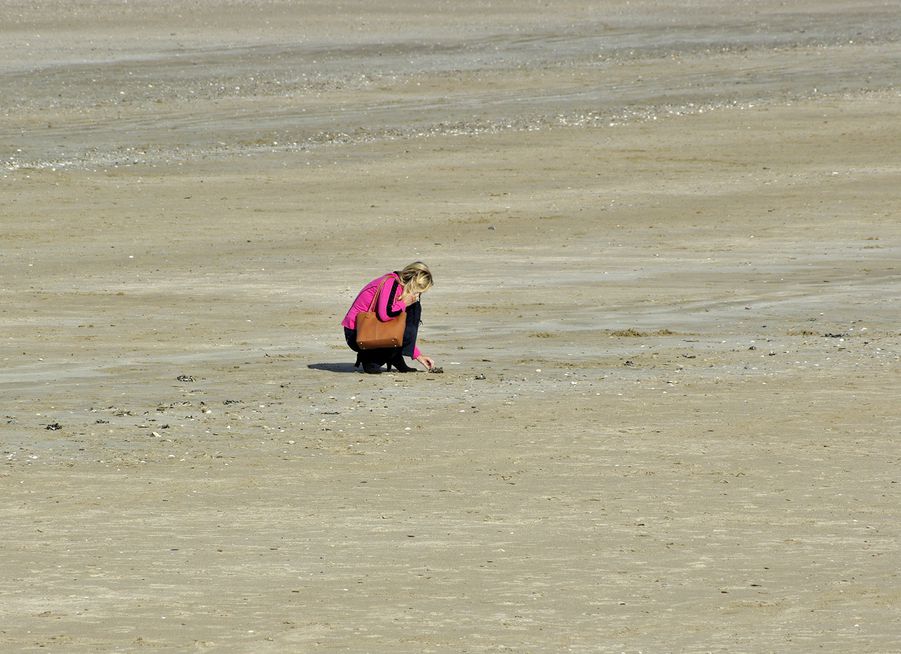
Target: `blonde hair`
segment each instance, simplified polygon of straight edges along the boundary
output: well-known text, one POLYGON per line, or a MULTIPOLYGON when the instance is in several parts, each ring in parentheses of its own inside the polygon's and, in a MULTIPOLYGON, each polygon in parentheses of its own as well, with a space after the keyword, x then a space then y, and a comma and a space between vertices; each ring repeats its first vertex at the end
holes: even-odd
POLYGON ((406 293, 414 294, 424 292, 433 286, 433 279, 429 268, 422 261, 416 261, 404 267, 400 274, 400 278, 406 293))

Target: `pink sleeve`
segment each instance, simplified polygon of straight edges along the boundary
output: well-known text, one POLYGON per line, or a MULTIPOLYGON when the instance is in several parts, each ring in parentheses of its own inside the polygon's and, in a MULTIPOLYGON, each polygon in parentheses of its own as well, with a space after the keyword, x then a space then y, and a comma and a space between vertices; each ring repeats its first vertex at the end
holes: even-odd
POLYGON ((379 294, 376 310, 379 320, 383 321, 388 321, 394 318, 406 309, 406 304, 400 299, 394 298, 389 307, 389 301, 391 298, 393 288, 396 294, 401 292, 397 278, 393 275, 388 275, 379 294))

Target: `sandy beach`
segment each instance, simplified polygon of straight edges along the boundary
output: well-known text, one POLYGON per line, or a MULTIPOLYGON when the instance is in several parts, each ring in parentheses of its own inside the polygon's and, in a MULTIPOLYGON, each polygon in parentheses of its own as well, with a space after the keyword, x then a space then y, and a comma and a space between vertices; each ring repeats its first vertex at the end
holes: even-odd
POLYGON ((882 2, 456 2, 134 2, 0 1, 0 623, 1 652, 897 652, 901 641, 901 305, 901 7, 882 2), (338 322, 365 281, 417 259, 428 262, 437 284, 424 298, 420 345, 445 373, 365 375, 355 371, 338 322))

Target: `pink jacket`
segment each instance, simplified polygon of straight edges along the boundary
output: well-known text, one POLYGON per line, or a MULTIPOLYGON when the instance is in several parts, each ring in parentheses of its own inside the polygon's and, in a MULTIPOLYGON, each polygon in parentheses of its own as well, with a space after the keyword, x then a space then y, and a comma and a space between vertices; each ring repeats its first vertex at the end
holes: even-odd
MULTIPOLYGON (((352 330, 356 328, 356 317, 358 313, 368 311, 382 278, 386 278, 375 309, 379 320, 387 321, 406 310, 407 305, 401 298, 403 291, 403 287, 397 274, 393 272, 374 279, 364 286, 355 299, 341 323, 344 327, 352 330), (395 289, 394 298, 390 298, 392 288, 395 289), (392 300, 389 308, 389 299, 392 300)), ((414 345, 413 359, 419 358, 421 351, 414 345)))

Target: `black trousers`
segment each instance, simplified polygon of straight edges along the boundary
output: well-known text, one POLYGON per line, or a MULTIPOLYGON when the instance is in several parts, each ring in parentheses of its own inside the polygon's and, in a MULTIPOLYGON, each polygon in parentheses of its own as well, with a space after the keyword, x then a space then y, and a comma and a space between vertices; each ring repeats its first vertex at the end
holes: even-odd
MULTIPOLYGON (((418 335, 418 330, 421 320, 421 303, 417 302, 406 308, 406 321, 401 352, 405 356, 412 358, 418 335)), ((385 348, 382 349, 365 350, 366 357, 373 363, 383 365, 399 353, 397 348, 385 348)), ((356 342, 356 331, 345 327, 344 331, 347 344, 354 352, 360 352, 356 342)))

